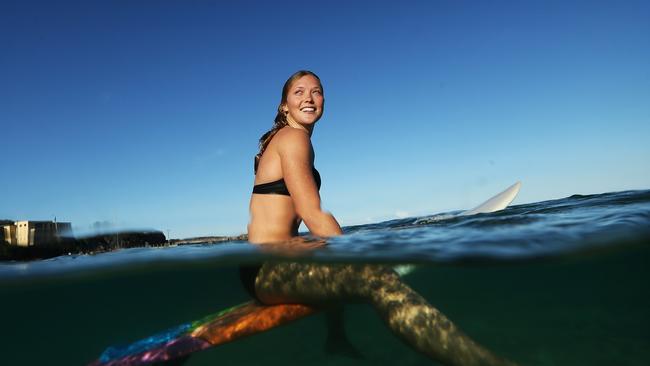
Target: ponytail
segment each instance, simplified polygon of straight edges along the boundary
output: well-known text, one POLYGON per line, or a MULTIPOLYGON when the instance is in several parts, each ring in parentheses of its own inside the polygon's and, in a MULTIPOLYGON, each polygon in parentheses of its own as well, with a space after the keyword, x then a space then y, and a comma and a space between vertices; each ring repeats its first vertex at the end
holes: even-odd
POLYGON ((262 136, 259 140, 259 152, 255 155, 254 166, 254 171, 256 175, 260 159, 266 148, 271 140, 277 132, 288 124, 286 114, 282 109, 282 103, 278 108, 278 112, 275 118, 273 127, 268 131, 262 135, 262 136))

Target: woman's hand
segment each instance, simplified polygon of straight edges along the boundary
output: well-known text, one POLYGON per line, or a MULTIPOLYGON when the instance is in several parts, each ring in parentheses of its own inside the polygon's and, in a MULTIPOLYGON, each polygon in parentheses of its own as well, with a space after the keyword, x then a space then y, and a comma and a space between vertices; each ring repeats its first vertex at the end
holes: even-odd
POLYGON ((316 237, 305 237, 299 236, 283 242, 269 243, 258 246, 260 250, 264 252, 264 253, 292 257, 303 257, 307 251, 308 252, 324 247, 327 243, 325 239, 316 237))

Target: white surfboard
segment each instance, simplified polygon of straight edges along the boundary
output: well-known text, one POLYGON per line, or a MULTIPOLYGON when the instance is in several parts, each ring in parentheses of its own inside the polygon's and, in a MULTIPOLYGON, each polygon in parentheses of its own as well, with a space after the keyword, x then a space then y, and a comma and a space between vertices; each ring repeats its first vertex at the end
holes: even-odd
POLYGON ((474 214, 495 212, 503 209, 507 207, 515 198, 520 190, 521 186, 521 182, 517 182, 509 187, 507 189, 491 198, 486 201, 473 209, 465 211, 459 214, 459 216, 473 215, 474 214))
MULTIPOLYGON (((456 215, 440 216, 435 216, 443 219, 460 216, 474 215, 475 214, 496 212, 506 208, 516 197, 520 190, 521 186, 521 182, 517 182, 502 192, 494 196, 483 203, 472 209, 464 211, 456 215)), ((399 265, 394 267, 395 271, 401 276, 407 275, 415 270, 415 265, 399 265)), ((416 223, 429 221, 429 218, 424 220, 417 220, 416 223)))

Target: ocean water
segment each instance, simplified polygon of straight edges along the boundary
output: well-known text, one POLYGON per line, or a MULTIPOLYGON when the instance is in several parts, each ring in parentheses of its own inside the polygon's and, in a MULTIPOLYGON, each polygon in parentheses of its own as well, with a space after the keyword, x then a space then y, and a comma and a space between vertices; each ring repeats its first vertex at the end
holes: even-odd
MULTIPOLYGON (((0 307, 1 311, 0 358, 1 365, 83 365, 96 359, 107 346, 132 342, 163 330, 248 300, 238 280, 238 264, 269 260, 363 263, 412 264, 417 269, 403 279, 473 338, 497 353, 525 365, 650 365, 650 190, 568 197, 564 199, 513 206, 497 213, 460 217, 447 213, 345 228, 347 235, 329 240, 328 246, 310 251, 264 251, 243 242, 163 248, 138 248, 94 255, 68 256, 25 263, 0 263, 0 307)), ((319 315, 193 355, 184 365, 276 365, 299 364, 330 365, 430 365, 431 361, 396 339, 368 305, 345 306, 346 333, 364 358, 356 359, 324 352, 326 332, 324 317, 319 315)))

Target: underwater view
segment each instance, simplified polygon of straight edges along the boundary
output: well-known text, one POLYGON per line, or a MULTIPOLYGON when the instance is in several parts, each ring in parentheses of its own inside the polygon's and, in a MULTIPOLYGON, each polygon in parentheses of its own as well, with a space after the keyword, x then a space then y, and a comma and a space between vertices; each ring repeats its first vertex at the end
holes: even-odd
MULTIPOLYGON (((585 195, 576 195, 562 199, 513 206, 495 213, 460 216, 453 212, 343 228, 346 235, 329 239, 326 246, 312 250, 284 251, 276 246, 262 249, 243 242, 158 248, 136 248, 92 255, 70 255, 40 261, 0 263, 0 295, 3 318, 1 338, 3 365, 85 365, 97 360, 108 347, 124 345, 250 300, 239 279, 238 266, 263 261, 293 261, 327 263, 379 263, 410 270, 402 278, 471 337, 499 355, 523 365, 650 365, 650 190, 585 195)), ((433 362, 398 340, 367 304, 346 304, 344 316, 347 335, 359 354, 352 356, 325 349, 327 332, 323 314, 316 314, 277 328, 192 354, 182 365, 275 365, 298 364, 329 365, 429 365, 433 362)))

